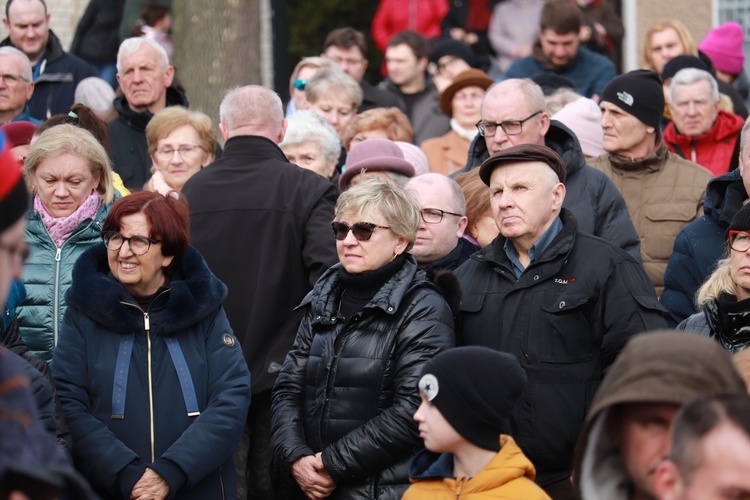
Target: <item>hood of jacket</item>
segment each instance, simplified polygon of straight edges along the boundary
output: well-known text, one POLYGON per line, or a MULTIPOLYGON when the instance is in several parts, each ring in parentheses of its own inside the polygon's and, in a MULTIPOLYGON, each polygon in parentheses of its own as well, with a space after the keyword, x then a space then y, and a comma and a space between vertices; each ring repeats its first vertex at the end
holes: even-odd
MULTIPOLYGON (((512 437, 505 435, 500 436, 501 449, 485 468, 465 483, 461 489, 461 494, 476 493, 493 490, 518 478, 527 477, 532 482, 537 474, 532 463, 523 453, 512 437)), ((426 479, 436 479, 449 480, 449 484, 458 482, 453 477, 453 457, 448 454, 437 454, 424 449, 414 456, 409 467, 409 474, 412 484, 426 479)))
MULTIPOLYGON (((125 95, 121 95, 114 100, 113 104, 118 114, 119 119, 129 127, 138 130, 144 131, 148 123, 154 115, 149 111, 138 112, 131 109, 129 106, 125 95)), ((189 107, 188 101, 186 95, 182 92, 172 87, 166 88, 166 106, 178 106, 189 107)))
MULTIPOLYGON (((109 330, 121 333, 127 333, 143 328, 143 318, 141 314, 134 314, 135 309, 122 303, 137 304, 118 281, 111 275, 107 259, 107 251, 104 245, 95 245, 80 256, 73 269, 73 282, 65 296, 68 307, 76 308, 97 323, 109 330)), ((164 298, 157 298, 152 306, 158 309, 163 327, 162 335, 173 335, 208 316, 220 306, 227 293, 227 287, 212 274, 199 252, 190 245, 183 258, 175 262, 171 280, 168 285, 169 292, 164 294, 164 298)))
MULTIPOLYGON (((556 120, 550 120, 550 127, 545 136, 545 145, 551 148, 562 157, 565 165, 568 178, 583 168, 586 164, 586 160, 576 136, 569 128, 562 123, 556 120)), ((470 146, 467 164, 463 171, 468 171, 479 166, 489 157, 489 153, 484 138, 477 135, 472 142, 470 146)))
POLYGON ((744 120, 736 114, 727 112, 723 110, 719 110, 716 120, 710 130, 706 133, 696 137, 688 136, 679 132, 674 121, 667 125, 664 131, 665 140, 681 147, 689 147, 692 142, 713 141, 720 142, 734 138, 740 131, 744 124, 744 120))
POLYGON ((745 189, 739 169, 736 169, 713 179, 708 183, 704 205, 704 212, 706 216, 712 219, 716 222, 724 229, 728 227, 737 211, 742 207, 744 200, 748 199, 748 194, 745 189))

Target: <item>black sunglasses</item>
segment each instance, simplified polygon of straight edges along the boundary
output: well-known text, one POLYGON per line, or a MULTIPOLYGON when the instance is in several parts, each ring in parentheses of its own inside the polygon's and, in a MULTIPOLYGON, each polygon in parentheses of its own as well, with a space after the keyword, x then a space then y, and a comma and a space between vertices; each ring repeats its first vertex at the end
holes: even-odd
POLYGON ((351 227, 345 223, 335 221, 331 223, 332 229, 336 239, 340 241, 345 240, 350 230, 358 241, 367 241, 371 238, 373 231, 377 228, 389 229, 389 227, 377 225, 373 223, 363 222, 354 223, 351 227))

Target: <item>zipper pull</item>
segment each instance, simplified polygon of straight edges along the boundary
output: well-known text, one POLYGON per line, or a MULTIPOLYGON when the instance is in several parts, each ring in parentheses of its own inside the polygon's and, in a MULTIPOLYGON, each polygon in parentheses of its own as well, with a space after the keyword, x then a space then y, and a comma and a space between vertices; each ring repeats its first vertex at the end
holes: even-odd
POLYGON ((145 312, 144 315, 144 326, 146 331, 149 331, 150 329, 150 325, 149 316, 148 312, 145 312))
POLYGON ((57 248, 56 251, 55 260, 56 262, 60 262, 61 258, 61 248, 57 248))

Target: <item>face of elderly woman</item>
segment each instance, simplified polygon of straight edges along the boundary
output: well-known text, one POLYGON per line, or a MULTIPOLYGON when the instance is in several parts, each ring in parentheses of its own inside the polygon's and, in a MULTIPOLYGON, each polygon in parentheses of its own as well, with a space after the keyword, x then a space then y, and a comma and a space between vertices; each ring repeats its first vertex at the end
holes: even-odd
POLYGON ((467 129, 473 129, 475 125, 481 118, 481 105, 485 92, 481 87, 475 86, 467 86, 456 92, 453 98, 452 105, 453 116, 460 125, 467 129))
MULTIPOLYGON (((163 256, 161 243, 152 243, 145 254, 137 255, 132 251, 129 242, 124 241, 119 250, 108 250, 108 264, 113 275, 130 294, 138 296, 148 296, 154 294, 165 282, 164 269, 171 264, 173 256, 163 256)), ((146 217, 143 212, 123 216, 120 221, 120 234, 125 238, 131 238, 135 236, 151 237, 150 226, 146 217)))
POLYGON ((340 136, 342 135, 344 130, 355 114, 354 103, 345 95, 327 95, 310 104, 310 108, 313 112, 327 120, 340 136))
POLYGON ((75 212, 88 197, 96 191, 100 178, 92 174, 88 160, 80 156, 66 153, 61 155, 47 158, 39 164, 33 175, 33 182, 36 193, 45 209, 52 217, 58 218, 68 216, 75 212))
POLYGON ((336 159, 328 160, 322 152, 319 143, 312 141, 306 141, 299 144, 293 145, 284 145, 282 149, 288 160, 302 168, 310 170, 327 179, 330 179, 336 166, 336 159))
MULTIPOLYGON (((396 236, 391 230, 376 226, 368 240, 359 241, 350 230, 344 240, 336 240, 336 244, 339 260, 347 272, 354 274, 375 270, 392 261, 398 255, 404 252, 408 244, 407 239, 396 236)), ((378 213, 365 217, 358 214, 348 213, 341 216, 337 221, 345 223, 350 227, 359 222, 371 223, 381 226, 387 226, 385 218, 378 213)))
POLYGON ((190 125, 184 125, 175 129, 168 135, 158 141, 156 149, 152 155, 152 160, 156 169, 160 172, 169 186, 176 190, 180 190, 189 178, 213 160, 213 152, 207 152, 200 147, 200 137, 194 128, 190 125))

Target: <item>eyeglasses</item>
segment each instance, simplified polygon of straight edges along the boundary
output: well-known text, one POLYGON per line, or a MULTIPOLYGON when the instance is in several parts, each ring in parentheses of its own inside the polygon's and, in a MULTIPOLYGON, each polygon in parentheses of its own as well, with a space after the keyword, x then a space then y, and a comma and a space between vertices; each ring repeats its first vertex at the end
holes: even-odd
POLYGON ((29 80, 20 75, 12 74, 0 74, 0 78, 9 86, 13 86, 17 84, 21 81, 28 82, 29 80))
POLYGON ((743 231, 735 230, 731 230, 728 237, 731 249, 740 252, 746 252, 750 247, 750 233, 743 231))
POLYGON ((479 121, 476 125, 479 135, 483 137, 492 137, 495 135, 498 126, 502 128, 503 132, 507 135, 517 135, 522 133, 522 127, 524 123, 543 111, 540 110, 521 120, 512 120, 499 123, 491 122, 479 121))
POLYGON ((366 222, 358 222, 350 226, 345 223, 336 221, 331 224, 334 235, 337 240, 341 241, 345 240, 350 230, 358 241, 368 241, 376 228, 390 229, 389 227, 376 225, 377 224, 366 222))
POLYGON ((140 256, 145 254, 149 251, 151 244, 158 243, 160 242, 145 236, 139 236, 125 237, 119 233, 114 231, 106 231, 101 234, 106 248, 111 251, 119 251, 126 240, 130 250, 133 254, 140 256))
POLYGON ((295 88, 300 91, 304 91, 308 82, 308 80, 304 79, 296 79, 293 84, 294 88, 295 88))
POLYGON ((30 256, 31 252, 30 248, 23 244, 10 245, 2 243, 0 243, 0 250, 3 250, 9 254, 10 258, 18 258, 23 265, 30 256))
POLYGON ((452 215, 458 217, 464 217, 460 214, 433 208, 428 208, 420 210, 421 217, 424 222, 430 224, 439 224, 442 220, 444 215, 447 214, 452 215))
POLYGON ((177 148, 166 146, 156 149, 155 154, 165 160, 170 159, 173 157, 175 150, 179 154, 181 158, 185 159, 191 156, 202 148, 197 145, 181 145, 177 148))

